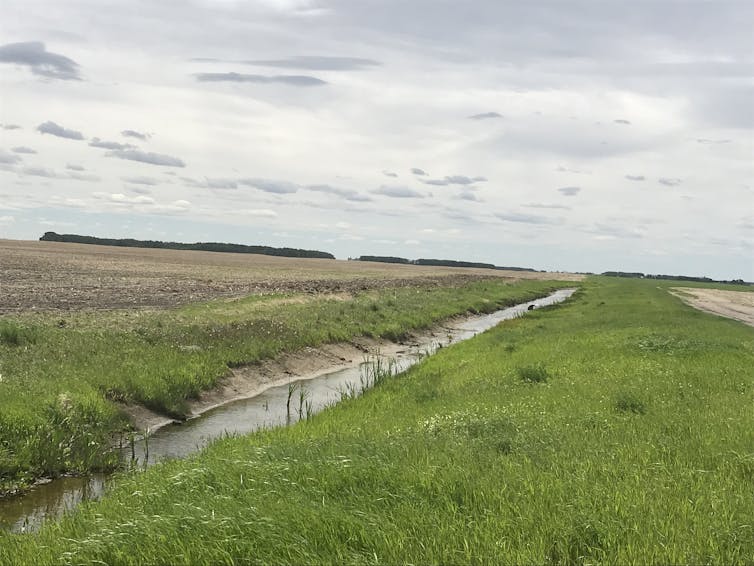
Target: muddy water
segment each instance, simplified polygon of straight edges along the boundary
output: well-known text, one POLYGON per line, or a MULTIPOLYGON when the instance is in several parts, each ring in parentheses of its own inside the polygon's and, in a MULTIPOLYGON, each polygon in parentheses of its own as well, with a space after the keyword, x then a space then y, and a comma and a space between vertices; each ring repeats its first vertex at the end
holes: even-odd
MULTIPOLYGON (((214 439, 231 434, 244 434, 260 429, 286 425, 316 413, 340 400, 344 394, 361 393, 368 379, 374 359, 349 368, 322 374, 314 378, 271 388, 252 398, 234 402, 217 408, 184 423, 166 426, 151 434, 147 442, 140 441, 133 447, 124 448, 122 455, 124 462, 142 467, 170 458, 181 458, 198 451, 214 439), (295 388, 288 408, 289 388, 295 388)), ((0 500, 0 527, 15 532, 33 532, 47 519, 60 517, 83 501, 99 498, 105 491, 108 477, 104 475, 95 475, 85 478, 63 478, 36 487, 23 496, 0 500)), ((440 348, 472 337, 504 321, 524 315, 532 304, 536 308, 561 302, 573 294, 576 289, 563 289, 543 298, 446 326, 433 338, 423 343, 412 345, 381 362, 393 364, 393 371, 403 371, 440 348)))

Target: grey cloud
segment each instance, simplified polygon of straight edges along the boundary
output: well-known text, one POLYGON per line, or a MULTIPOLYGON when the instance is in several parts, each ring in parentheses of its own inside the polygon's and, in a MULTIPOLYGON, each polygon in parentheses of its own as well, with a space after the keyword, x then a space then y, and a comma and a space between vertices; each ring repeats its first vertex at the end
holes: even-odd
POLYGON ((473 115, 468 117, 469 119, 474 120, 496 119, 503 118, 503 116, 497 112, 487 112, 473 115))
POLYGON ((181 159, 167 155, 128 149, 130 150, 115 150, 107 152, 105 156, 134 161, 160 166, 181 167, 185 167, 185 163, 181 159))
POLYGON ((645 180, 645 176, 641 175, 628 175, 629 174, 625 175, 626 180, 637 181, 643 181, 645 180))
POLYGON ((247 186, 269 193, 276 194, 287 194, 296 193, 300 187, 293 183, 285 181, 278 181, 265 179, 251 178, 237 180, 239 184, 247 186))
POLYGON ((631 125, 631 123, 629 120, 623 119, 615 119, 613 123, 626 125, 631 125))
POLYGON ((502 221, 507 222, 533 224, 543 225, 548 224, 556 224, 558 221, 544 216, 516 213, 499 213, 494 215, 502 221))
POLYGON ((80 173, 76 172, 68 173, 68 178, 81 181, 92 182, 97 182, 102 180, 99 176, 92 174, 80 173))
POLYGON ((423 181, 426 184, 438 186, 445 186, 457 184, 458 185, 470 185, 477 182, 486 182, 487 178, 481 176, 473 177, 473 178, 461 175, 455 175, 451 176, 446 176, 442 179, 438 179, 423 181))
POLYGON ((229 189, 238 189, 238 182, 234 179, 209 178, 205 177, 204 180, 199 181, 188 177, 179 177, 187 186, 205 189, 218 189, 222 190, 229 189))
POLYGON ((136 186, 132 187, 129 187, 129 190, 134 193, 142 195, 148 195, 152 194, 151 190, 148 188, 144 186, 136 186))
POLYGON ((411 168, 411 173, 418 176, 424 176, 428 175, 423 169, 419 168, 411 168))
POLYGON ((555 171, 561 172, 565 172, 569 173, 578 174, 591 175, 591 172, 572 168, 567 168, 563 166, 558 166, 555 171))
POLYGON ((460 200, 472 201, 473 202, 483 202, 476 195, 476 194, 470 191, 462 191, 456 198, 460 200))
POLYGON ((381 65, 378 61, 363 58, 351 57, 325 56, 294 56, 289 58, 270 60, 250 60, 242 61, 242 63, 250 65, 268 67, 287 68, 320 71, 342 71, 361 70, 374 67, 381 65))
POLYGON ((564 187, 556 189, 563 195, 568 197, 577 195, 581 190, 581 188, 576 186, 567 186, 569 187, 564 187))
POLYGON ((128 144, 124 144, 117 142, 101 140, 100 138, 94 136, 88 145, 93 147, 111 150, 120 150, 135 149, 135 146, 128 144))
POLYGON ((62 55, 47 51, 44 43, 33 41, 7 44, 0 46, 0 62, 27 66, 33 74, 43 77, 64 80, 81 80, 79 73, 79 65, 71 59, 62 55))
POLYGON ((382 171, 383 175, 394 178, 398 178, 398 174, 394 172, 385 170, 382 171))
POLYGON ((12 165, 21 162, 22 158, 17 155, 10 154, 0 149, 0 164, 12 165))
POLYGON ((57 174, 53 170, 42 167, 36 166, 29 166, 22 168, 20 172, 24 175, 32 176, 36 176, 48 178, 58 178, 57 174))
POLYGON ((144 141, 146 141, 151 138, 151 134, 143 133, 137 131, 131 130, 124 130, 120 132, 122 136, 135 138, 144 141))
POLYGON ((305 87, 326 85, 327 82, 315 77, 294 75, 284 75, 268 76, 252 74, 243 74, 232 72, 227 73, 198 73, 194 75, 199 82, 229 82, 246 83, 265 84, 278 83, 293 86, 305 87))
POLYGON ((66 169, 74 171, 84 171, 85 169, 83 166, 75 164, 67 164, 66 169))
POLYGON ((11 149, 14 153, 23 154, 35 154, 38 152, 37 151, 31 148, 23 146, 18 146, 11 149))
POLYGON ((306 188, 311 191, 332 194, 343 198, 348 201, 355 202, 369 202, 373 200, 371 198, 356 191, 351 189, 345 189, 328 185, 311 185, 306 187, 306 188))
POLYGON ((571 210, 571 207, 564 205, 559 204, 537 203, 532 203, 528 204, 521 205, 528 208, 543 209, 554 209, 571 210))
POLYGON ((626 238, 633 239, 643 238, 642 233, 634 229, 626 228, 617 225, 596 223, 594 226, 585 230, 587 232, 592 233, 609 238, 618 238, 622 239, 626 238))
POLYGON ((137 176, 133 177, 122 177, 122 180, 128 183, 142 185, 155 186, 159 184, 159 180, 150 177, 144 176, 137 176))
POLYGON ((658 182, 666 186, 674 187, 680 185, 682 182, 682 180, 678 178, 667 178, 663 177, 658 179, 658 182))
POLYGON ((728 139, 714 140, 710 139, 700 138, 701 139, 696 139, 696 142, 700 144, 727 144, 732 142, 732 140, 728 139))
POLYGON ((68 139, 77 140, 83 140, 84 136, 81 132, 65 128, 52 121, 48 121, 37 126, 37 131, 43 134, 48 134, 68 139))
POLYGON ((11 124, 1 124, 0 127, 4 130, 12 130, 21 129, 21 125, 11 124))
POLYGON ((379 188, 372 191, 372 193, 387 196, 393 198, 425 198, 425 195, 408 187, 398 186, 386 186, 384 185, 379 188))

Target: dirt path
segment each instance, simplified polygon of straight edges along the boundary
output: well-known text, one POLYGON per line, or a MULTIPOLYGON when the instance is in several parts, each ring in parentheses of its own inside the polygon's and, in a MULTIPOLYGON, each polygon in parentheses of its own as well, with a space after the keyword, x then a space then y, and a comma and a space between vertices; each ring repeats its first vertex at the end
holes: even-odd
POLYGON ((679 287, 673 289, 673 293, 688 304, 700 310, 738 320, 754 327, 754 292, 696 288, 679 287))

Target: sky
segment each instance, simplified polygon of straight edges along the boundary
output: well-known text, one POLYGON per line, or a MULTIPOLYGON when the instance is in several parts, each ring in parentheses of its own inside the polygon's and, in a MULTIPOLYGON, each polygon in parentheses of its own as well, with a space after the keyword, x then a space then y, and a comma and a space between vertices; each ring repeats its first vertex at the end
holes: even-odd
POLYGON ((632 271, 754 280, 754 1, 717 1, 423 0, 55 0, 1 0, 0 5, 0 238, 35 239, 48 232, 189 242, 212 241, 319 249, 343 258, 370 255, 452 259, 576 272, 632 271))

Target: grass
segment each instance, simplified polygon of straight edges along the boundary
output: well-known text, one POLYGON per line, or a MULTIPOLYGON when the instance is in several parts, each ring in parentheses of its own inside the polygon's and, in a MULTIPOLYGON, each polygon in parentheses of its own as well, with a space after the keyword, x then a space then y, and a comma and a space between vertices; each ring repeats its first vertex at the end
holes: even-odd
MULTIPOLYGON (((412 330, 427 327, 443 319, 467 311, 488 312, 513 303, 530 300, 566 284, 554 282, 530 281, 513 284, 491 279, 459 287, 412 287, 338 297, 294 295, 270 296, 196 304, 169 311, 121 311, 48 315, 30 314, 0 319, 0 494, 29 484, 39 477, 114 468, 118 459, 111 449, 113 433, 129 427, 115 402, 137 403, 178 419, 187 415, 187 401, 216 384, 231 368, 273 357, 281 353, 328 342, 345 341, 360 335, 399 339, 412 330)), ((305 408, 306 399, 296 400, 305 408)))
POLYGON ((692 310, 653 282, 591 278, 568 304, 535 311, 438 353, 398 378, 387 378, 364 394, 292 427, 221 440, 190 459, 165 463, 142 473, 124 476, 102 502, 86 504, 78 512, 32 536, 0 535, 0 564, 394 564, 398 563, 615 564, 751 564, 754 553, 754 377, 754 331, 745 325, 692 310), (549 379, 533 384, 522 380, 520 368, 547 368, 549 379))

